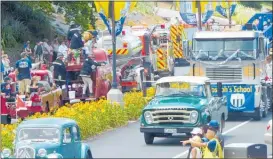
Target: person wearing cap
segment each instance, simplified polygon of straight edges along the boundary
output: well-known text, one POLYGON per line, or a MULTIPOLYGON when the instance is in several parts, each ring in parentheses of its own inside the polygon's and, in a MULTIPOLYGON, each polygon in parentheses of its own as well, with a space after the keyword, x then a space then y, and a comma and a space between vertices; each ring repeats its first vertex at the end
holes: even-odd
POLYGON ((211 120, 208 124, 209 127, 213 127, 216 131, 217 130, 216 138, 217 138, 220 143, 222 148, 224 148, 224 138, 220 131, 220 127, 218 122, 215 120, 211 120))
MULTIPOLYGON (((202 137, 202 129, 198 128, 194 128, 191 132, 192 137, 194 138, 196 136, 200 137, 200 141, 202 137)), ((193 147, 191 146, 189 149, 187 158, 191 158, 191 154, 192 154, 193 147)), ((187 141, 180 141, 182 142, 184 146, 189 142, 187 141)), ((196 151, 195 149, 194 151, 196 151)))
POLYGON ((59 52, 57 55, 57 59, 53 62, 53 78, 55 81, 56 85, 60 86, 60 87, 65 84, 66 74, 66 67, 63 61, 64 56, 63 54, 59 52))
POLYGON ((188 140, 187 143, 193 144, 197 147, 198 147, 202 148, 203 152, 203 158, 223 158, 223 153, 222 148, 220 144, 220 143, 216 137, 217 131, 214 127, 209 126, 206 135, 205 133, 205 137, 210 141, 206 142, 201 142, 203 143, 192 141, 194 140, 188 140))
POLYGON ((97 66, 104 66, 105 64, 96 63, 93 59, 93 54, 87 54, 88 58, 86 58, 83 64, 82 68, 80 72, 80 75, 82 79, 84 84, 82 96, 85 97, 86 97, 86 92, 88 86, 90 95, 91 96, 93 96, 93 82, 91 78, 91 74, 96 70, 97 66))
POLYGON ((19 85, 19 93, 22 95, 29 92, 28 91, 27 86, 30 85, 31 79, 31 74, 30 72, 32 67, 31 63, 27 58, 27 56, 25 52, 22 52, 21 55, 21 59, 16 62, 16 67, 17 78, 19 85))

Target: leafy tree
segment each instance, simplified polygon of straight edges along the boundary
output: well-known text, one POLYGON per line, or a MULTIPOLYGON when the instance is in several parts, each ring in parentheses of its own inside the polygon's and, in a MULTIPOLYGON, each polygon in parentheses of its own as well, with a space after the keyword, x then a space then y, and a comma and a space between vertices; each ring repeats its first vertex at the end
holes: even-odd
POLYGON ((246 7, 258 9, 261 9, 262 7, 262 5, 260 1, 239 1, 239 3, 246 7))
POLYGON ((82 1, 58 1, 53 3, 58 6, 58 12, 61 13, 65 13, 65 17, 68 23, 72 21, 73 21, 76 23, 81 25, 84 29, 88 29, 90 23, 95 30, 96 26, 95 25, 96 19, 94 15, 94 2, 82 1))

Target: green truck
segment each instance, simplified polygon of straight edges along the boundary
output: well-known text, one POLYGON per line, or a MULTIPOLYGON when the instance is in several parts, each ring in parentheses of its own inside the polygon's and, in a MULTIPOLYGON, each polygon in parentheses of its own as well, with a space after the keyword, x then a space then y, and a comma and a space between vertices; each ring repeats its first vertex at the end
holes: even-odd
POLYGON ((156 92, 154 97, 142 111, 141 119, 140 132, 144 133, 145 144, 153 144, 154 138, 157 137, 165 137, 180 136, 184 134, 189 135, 193 128, 203 126, 201 125, 207 124, 211 120, 217 120, 220 124, 220 131, 222 131, 224 127, 228 116, 227 101, 226 97, 222 97, 222 84, 217 82, 217 86, 218 92, 217 97, 212 96, 211 90, 210 79, 206 77, 188 76, 171 76, 169 77, 164 77, 156 81, 156 92))

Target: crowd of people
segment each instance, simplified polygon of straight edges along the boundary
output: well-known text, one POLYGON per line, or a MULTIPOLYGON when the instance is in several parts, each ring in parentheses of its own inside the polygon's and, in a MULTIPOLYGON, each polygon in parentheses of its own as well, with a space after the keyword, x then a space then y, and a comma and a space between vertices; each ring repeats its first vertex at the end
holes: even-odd
POLYGON ((184 146, 188 144, 191 144, 187 158, 193 158, 197 159, 202 158, 223 158, 224 139, 220 131, 220 127, 218 122, 214 120, 211 120, 208 125, 205 125, 200 128, 194 128, 192 132, 191 133, 192 137, 188 140, 184 141, 181 141, 184 146))
MULTIPOLYGON (((70 29, 68 33, 67 40, 62 41, 59 44, 59 40, 56 37, 50 44, 48 39, 44 39, 43 41, 37 41, 35 47, 32 49, 30 45, 30 41, 28 41, 24 44, 20 59, 16 61, 15 68, 16 80, 19 86, 18 93, 20 95, 28 95, 30 90, 28 86, 30 86, 33 81, 33 77, 31 77, 31 71, 33 63, 43 63, 49 68, 53 66, 51 70, 53 72, 54 84, 55 84, 61 87, 66 83, 67 77, 67 73, 66 68, 69 64, 69 62, 73 61, 79 64, 79 58, 83 58, 83 66, 80 72, 79 76, 82 80, 84 84, 82 96, 87 97, 86 92, 87 88, 89 88, 89 95, 93 97, 93 83, 91 77, 92 71, 93 73, 97 66, 105 65, 103 64, 99 64, 94 61, 94 56, 91 49, 95 47, 97 32, 95 31, 89 31, 84 33, 82 38, 81 26, 77 25, 73 25, 70 29), (77 53, 80 56, 76 56, 77 53)), ((2 92, 9 92, 4 90, 4 88, 9 88, 9 83, 6 83, 11 80, 8 76, 12 70, 10 64, 7 54, 6 55, 2 49, 2 53, 1 71, 3 72, 3 76, 1 80, 5 78, 4 82, 2 85, 2 92)))

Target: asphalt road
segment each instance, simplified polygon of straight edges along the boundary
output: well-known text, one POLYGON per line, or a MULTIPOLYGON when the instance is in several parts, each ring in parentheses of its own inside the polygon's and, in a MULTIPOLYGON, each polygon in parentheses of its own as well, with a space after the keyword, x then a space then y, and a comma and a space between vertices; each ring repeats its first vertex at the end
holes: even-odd
MULTIPOLYGON (((135 122, 127 125, 127 126, 110 131, 103 134, 93 139, 87 141, 90 146, 92 151, 93 157, 98 158, 185 158, 187 154, 188 147, 184 147, 180 145, 180 141, 184 139, 180 138, 156 138, 153 145, 145 145, 143 134, 139 130, 140 125, 139 122, 135 122)), ((226 126, 223 133, 225 138, 225 145, 232 143, 257 143, 264 144, 263 136, 268 122, 272 118, 272 114, 270 114, 265 118, 260 121, 255 121, 250 118, 230 119, 226 122, 226 126)), ((267 144, 268 152, 268 156, 272 156, 272 146, 267 144)))

